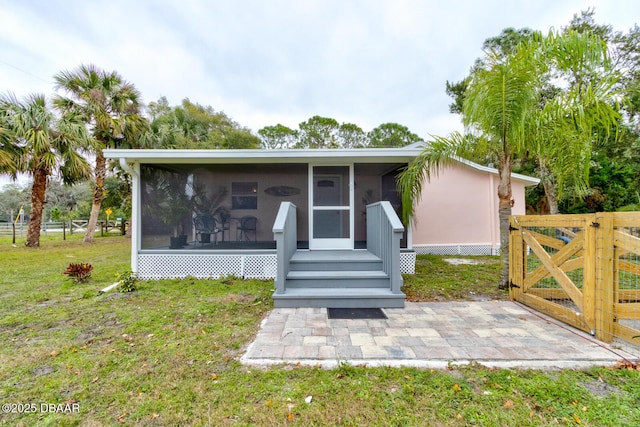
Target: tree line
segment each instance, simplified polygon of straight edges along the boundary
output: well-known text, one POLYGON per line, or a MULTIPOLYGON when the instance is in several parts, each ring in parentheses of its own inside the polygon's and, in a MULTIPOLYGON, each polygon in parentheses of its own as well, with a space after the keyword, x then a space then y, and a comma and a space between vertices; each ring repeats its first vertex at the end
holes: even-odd
POLYGON ((34 94, 20 99, 9 93, 0 96, 0 173, 16 178, 21 173, 31 178, 30 195, 15 185, 7 187, 0 208, 6 213, 17 212, 25 205, 29 219, 26 246, 38 247, 40 243, 40 230, 45 212, 56 217, 72 217, 87 213, 87 203, 54 202, 58 199, 76 200, 74 194, 85 193, 87 182, 92 186, 88 213, 89 221, 84 241, 92 242, 95 228, 105 200, 120 216, 126 216, 130 204, 128 176, 120 171, 116 165, 109 165, 102 151, 108 148, 234 149, 353 148, 401 146, 422 140, 406 127, 395 123, 386 123, 366 134, 358 125, 347 123, 339 124, 335 119, 315 116, 300 124, 298 129, 291 129, 280 124, 263 128, 255 135, 222 112, 184 99, 180 105, 171 106, 164 96, 144 108, 139 91, 115 71, 108 72, 94 65, 82 65, 74 70, 61 72, 54 76, 54 88, 63 94, 49 99, 42 94, 34 94), (64 191, 59 184, 82 186, 80 191, 68 190, 64 197, 55 197, 64 191))

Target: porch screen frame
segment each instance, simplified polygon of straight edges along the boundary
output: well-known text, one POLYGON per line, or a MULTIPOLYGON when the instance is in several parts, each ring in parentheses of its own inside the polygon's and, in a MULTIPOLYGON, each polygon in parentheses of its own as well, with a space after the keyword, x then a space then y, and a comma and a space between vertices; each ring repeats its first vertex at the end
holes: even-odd
POLYGON ((354 163, 309 163, 308 183, 309 183, 308 197, 309 205, 308 209, 309 237, 309 250, 350 250, 354 249, 354 228, 355 224, 354 217, 354 163), (347 185, 348 191, 348 205, 332 206, 315 205, 314 200, 314 186, 315 180, 314 167, 348 167, 348 181, 347 185), (349 237, 343 238, 318 238, 314 237, 314 212, 319 211, 331 211, 329 210, 348 211, 349 233, 349 237))

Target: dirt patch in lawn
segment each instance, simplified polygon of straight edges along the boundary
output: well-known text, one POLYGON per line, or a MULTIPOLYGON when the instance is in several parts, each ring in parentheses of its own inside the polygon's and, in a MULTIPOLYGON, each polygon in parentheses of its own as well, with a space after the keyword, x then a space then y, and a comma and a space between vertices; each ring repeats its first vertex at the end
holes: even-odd
POLYGON ((621 394, 621 390, 614 385, 613 385, 600 381, 593 380, 595 381, 584 382, 580 384, 584 387, 593 395, 600 398, 605 398, 612 394, 618 395, 621 394))

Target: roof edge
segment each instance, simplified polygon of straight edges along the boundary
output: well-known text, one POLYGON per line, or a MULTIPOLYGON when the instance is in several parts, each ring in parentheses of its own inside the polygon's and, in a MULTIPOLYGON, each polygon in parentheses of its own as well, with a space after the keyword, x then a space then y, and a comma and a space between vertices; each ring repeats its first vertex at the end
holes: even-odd
MULTIPOLYGON (((276 159, 292 161, 301 161, 305 159, 357 159, 365 161, 388 159, 394 157, 398 160, 403 159, 409 161, 420 154, 424 148, 425 143, 419 142, 407 146, 394 148, 363 148, 341 149, 209 149, 202 150, 186 149, 109 149, 103 150, 105 157, 113 159, 122 159, 134 161, 148 161, 152 160, 157 163, 164 161, 173 161, 179 163, 203 163, 206 158, 215 158, 219 160, 242 161, 255 163, 272 161, 276 159)), ((453 160, 479 171, 498 175, 499 171, 495 168, 481 165, 472 161, 459 157, 454 157, 453 160)), ((511 178, 524 182, 528 186, 538 185, 541 179, 512 172, 511 178)))

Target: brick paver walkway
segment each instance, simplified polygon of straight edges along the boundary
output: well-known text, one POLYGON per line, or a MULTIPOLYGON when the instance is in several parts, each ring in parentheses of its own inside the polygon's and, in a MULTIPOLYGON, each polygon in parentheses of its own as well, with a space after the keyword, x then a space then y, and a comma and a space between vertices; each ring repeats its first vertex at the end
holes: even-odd
POLYGON ((442 368, 452 364, 465 364, 473 362, 496 367, 567 368, 614 364, 624 358, 634 360, 633 355, 607 345, 584 333, 511 301, 488 301, 484 302, 454 302, 406 303, 405 309, 384 309, 388 320, 344 320, 328 319, 326 308, 274 309, 264 321, 256 338, 242 358, 242 362, 249 365, 298 364, 333 367, 341 363, 442 368))

